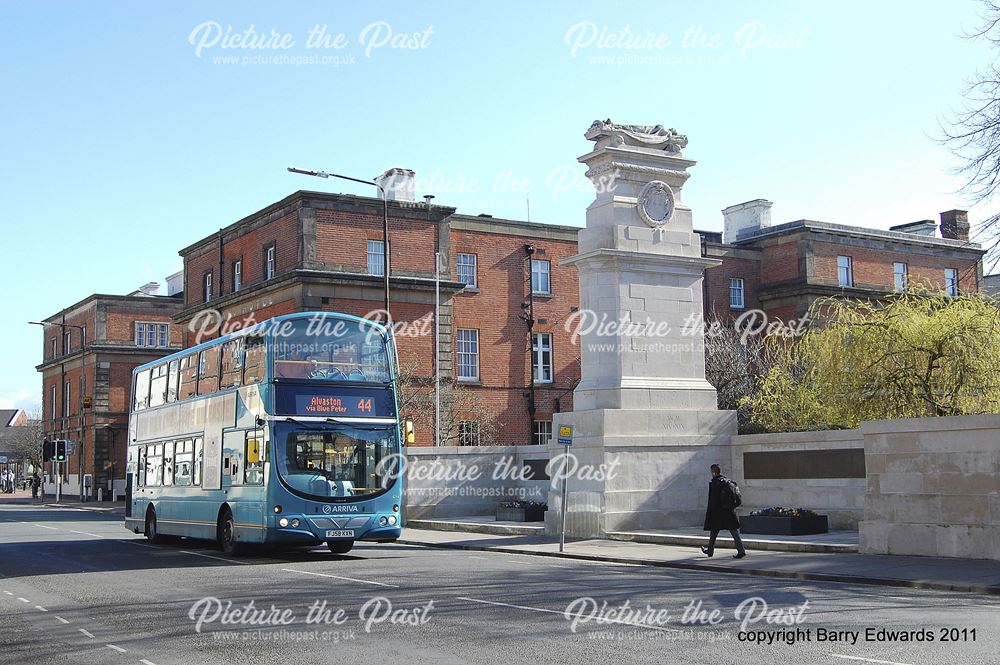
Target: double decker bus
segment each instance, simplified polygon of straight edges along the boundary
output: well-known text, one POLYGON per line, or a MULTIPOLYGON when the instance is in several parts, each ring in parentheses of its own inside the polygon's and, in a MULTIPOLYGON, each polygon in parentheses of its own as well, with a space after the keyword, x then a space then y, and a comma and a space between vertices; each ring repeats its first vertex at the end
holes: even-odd
POLYGON ((280 316, 135 368, 128 434, 128 488, 125 527, 156 542, 168 535, 215 540, 224 552, 234 556, 250 544, 317 545, 324 542, 336 554, 348 553, 356 541, 392 542, 400 536, 402 524, 402 446, 413 425, 398 418, 395 384, 395 350, 390 330, 377 323, 345 314, 318 312, 280 316))

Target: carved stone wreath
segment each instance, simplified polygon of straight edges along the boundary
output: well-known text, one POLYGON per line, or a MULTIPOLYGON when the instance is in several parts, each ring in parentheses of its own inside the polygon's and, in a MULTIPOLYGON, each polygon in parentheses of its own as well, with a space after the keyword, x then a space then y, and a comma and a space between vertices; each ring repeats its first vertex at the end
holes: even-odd
POLYGON ((659 228, 668 222, 671 218, 674 210, 675 202, 672 190, 665 182, 655 180, 646 184, 641 190, 638 197, 637 206, 638 214, 647 225, 653 228, 659 228))

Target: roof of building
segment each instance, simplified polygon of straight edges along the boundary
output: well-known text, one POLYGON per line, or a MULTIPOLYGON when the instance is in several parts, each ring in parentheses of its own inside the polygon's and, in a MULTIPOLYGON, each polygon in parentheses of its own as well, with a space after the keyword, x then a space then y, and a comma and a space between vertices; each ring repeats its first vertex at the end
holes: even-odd
POLYGON ((984 276, 983 290, 985 294, 991 297, 1000 299, 1000 273, 984 276))
POLYGON ((982 254, 986 252, 979 243, 968 241, 926 236, 913 233, 853 226, 803 219, 753 230, 740 235, 734 244, 739 245, 747 244, 767 237, 801 231, 810 231, 823 232, 840 235, 849 235, 899 241, 915 244, 930 245, 957 250, 965 250, 982 254))
POLYGON ((21 409, 0 409, 0 426, 7 427, 11 427, 13 422, 21 411, 21 409))

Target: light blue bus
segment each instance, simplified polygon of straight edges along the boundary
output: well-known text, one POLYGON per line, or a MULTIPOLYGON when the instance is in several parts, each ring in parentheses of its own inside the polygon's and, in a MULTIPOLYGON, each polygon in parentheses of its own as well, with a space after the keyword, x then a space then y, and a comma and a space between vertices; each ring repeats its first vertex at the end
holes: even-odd
POLYGON ((404 437, 412 437, 412 424, 398 418, 395 379, 395 350, 390 330, 377 323, 340 313, 310 312, 280 316, 135 368, 129 424, 127 528, 154 541, 173 536, 215 540, 223 551, 234 556, 250 544, 316 545, 325 542, 333 553, 346 554, 357 541, 393 542, 400 536, 402 524, 402 449, 404 437))

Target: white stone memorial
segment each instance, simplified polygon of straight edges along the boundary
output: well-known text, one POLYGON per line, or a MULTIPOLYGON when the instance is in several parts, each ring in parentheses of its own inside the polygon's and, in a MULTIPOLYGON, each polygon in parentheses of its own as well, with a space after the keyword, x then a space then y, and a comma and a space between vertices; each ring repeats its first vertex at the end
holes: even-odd
MULTIPOLYGON (((609 120, 595 122, 584 136, 595 143, 594 149, 579 158, 598 191, 586 214, 586 228, 579 233, 579 254, 563 262, 579 269, 581 380, 574 393, 574 411, 553 416, 553 433, 562 425, 573 426, 572 462, 580 471, 569 482, 567 533, 573 536, 599 537, 609 532, 702 524, 710 463, 729 461, 729 437, 736 432, 735 412, 717 410, 716 390, 705 380, 704 339, 700 325, 703 311, 703 271, 721 262, 702 257, 700 236, 693 232, 692 210, 683 203, 681 193, 694 161, 682 157, 687 138, 661 126, 616 125, 609 120)), ((548 529, 559 530, 560 491, 549 492, 548 529)), ((554 458, 566 450, 552 440, 549 451, 554 458)))

